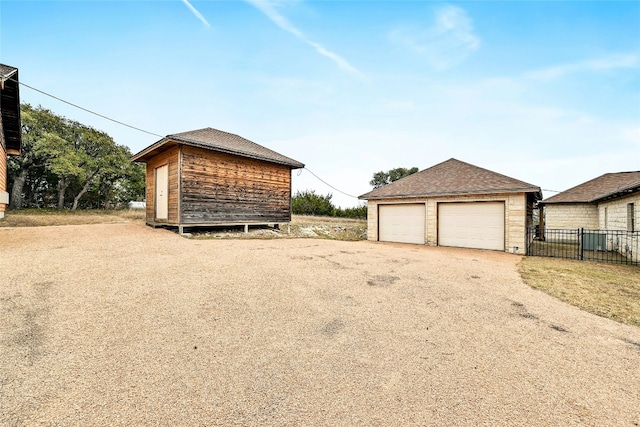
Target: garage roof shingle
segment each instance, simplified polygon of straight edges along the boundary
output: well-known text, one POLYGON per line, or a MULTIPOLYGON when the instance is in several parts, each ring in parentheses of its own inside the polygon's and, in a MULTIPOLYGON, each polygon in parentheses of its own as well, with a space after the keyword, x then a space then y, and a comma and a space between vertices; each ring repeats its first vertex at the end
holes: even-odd
POLYGON ((446 161, 359 196, 360 199, 406 198, 471 194, 516 193, 535 193, 539 199, 541 192, 540 188, 531 184, 482 168, 452 158, 446 161))
POLYGON ((145 161, 152 157, 161 150, 163 146, 178 143, 210 150, 215 151, 281 164, 295 168, 304 168, 304 164, 276 152, 265 147, 234 134, 208 127, 201 129, 169 135, 142 151, 132 157, 132 161, 145 161))
POLYGON ((542 201, 545 204, 568 203, 592 203, 625 195, 633 192, 640 191, 640 170, 633 172, 629 172, 607 173, 598 177, 557 194, 542 201))

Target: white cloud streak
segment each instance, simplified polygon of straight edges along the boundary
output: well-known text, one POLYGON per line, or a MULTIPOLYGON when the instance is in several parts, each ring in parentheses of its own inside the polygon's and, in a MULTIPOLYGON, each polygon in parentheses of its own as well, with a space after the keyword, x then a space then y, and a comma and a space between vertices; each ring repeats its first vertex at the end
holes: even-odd
POLYGON ((204 17, 188 0, 182 0, 182 1, 189 9, 205 26, 210 27, 210 25, 206 19, 204 17))
POLYGON ((639 58, 637 54, 628 54, 624 55, 618 54, 596 59, 587 60, 568 64, 564 64, 526 73, 525 78, 536 80, 550 80, 562 77, 571 74, 582 72, 595 72, 626 68, 638 68, 640 64, 639 58))
POLYGON ((275 24, 282 29, 293 35, 297 38, 315 49, 317 53, 331 60, 338 65, 338 67, 347 72, 360 78, 364 78, 363 74, 346 60, 337 54, 329 50, 319 43, 309 39, 305 34, 296 27, 276 9, 276 3, 268 0, 244 0, 259 10, 275 24))
POLYGON ((480 47, 481 40, 474 32, 472 20, 462 8, 449 5, 436 9, 434 22, 430 27, 426 28, 405 27, 397 29, 389 33, 389 41, 408 48, 425 57, 432 67, 440 71, 448 69, 460 63, 480 47))

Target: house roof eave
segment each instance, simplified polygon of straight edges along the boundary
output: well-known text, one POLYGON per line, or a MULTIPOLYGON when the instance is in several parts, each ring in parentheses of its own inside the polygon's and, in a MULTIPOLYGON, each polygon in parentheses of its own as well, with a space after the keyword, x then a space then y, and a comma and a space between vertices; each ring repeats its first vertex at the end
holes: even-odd
POLYGON ((150 154, 157 150, 171 140, 167 137, 165 137, 153 144, 147 147, 141 151, 135 154, 131 157, 131 161, 136 162, 147 162, 148 158, 151 157, 150 154))
POLYGON ((586 200, 582 199, 567 200, 553 201, 554 200, 547 201, 543 200, 539 202, 542 205, 576 204, 595 204, 628 196, 628 195, 633 194, 640 191, 640 183, 636 183, 631 185, 603 195, 598 196, 598 197, 586 200))
POLYGON ((2 111, 0 115, 2 118, 2 128, 4 135, 4 147, 8 155, 20 155, 22 147, 21 113, 20 106, 19 73, 17 68, 0 63, 0 80, 1 92, 0 107, 2 111))

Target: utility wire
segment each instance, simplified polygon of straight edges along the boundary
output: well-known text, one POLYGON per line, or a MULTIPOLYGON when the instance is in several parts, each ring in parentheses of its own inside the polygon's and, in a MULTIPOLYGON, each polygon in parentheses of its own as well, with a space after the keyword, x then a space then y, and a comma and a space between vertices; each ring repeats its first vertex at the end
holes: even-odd
MULTIPOLYGON (((144 133, 162 138, 165 136, 152 132, 148 131, 122 122, 103 115, 70 102, 24 83, 11 78, 8 79, 11 80, 30 89, 50 97, 64 103, 89 113, 113 122, 124 126, 144 133)), ((313 176, 326 185, 336 191, 351 198, 357 199, 359 198, 344 192, 333 186, 322 179, 312 171, 305 167, 303 168, 313 175, 313 176)))
POLYGON ((358 197, 348 194, 331 185, 322 179, 313 172, 307 168, 305 167, 304 169, 306 170, 323 183, 331 188, 336 191, 342 194, 355 199, 358 199, 358 197))
POLYGON ((142 129, 125 123, 111 118, 80 106, 43 91, 31 86, 13 79, 9 78, 11 80, 17 83, 30 89, 72 106, 79 109, 89 113, 113 122, 124 126, 144 133, 162 138, 165 136, 159 134, 142 129))

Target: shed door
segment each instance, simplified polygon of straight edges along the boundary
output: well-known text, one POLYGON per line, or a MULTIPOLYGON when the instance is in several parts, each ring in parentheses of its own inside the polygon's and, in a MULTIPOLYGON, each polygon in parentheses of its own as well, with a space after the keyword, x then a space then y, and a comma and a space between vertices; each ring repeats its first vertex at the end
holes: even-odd
POLYGON ((438 245, 447 246, 497 250, 504 250, 505 246, 504 240, 505 232, 505 206, 503 202, 473 202, 469 203, 438 203, 438 245))
POLYGON ((155 201, 156 211, 155 215, 156 219, 168 219, 168 165, 164 165, 156 168, 155 179, 155 201))
POLYGON ((422 244, 425 244, 425 225, 426 211, 425 204, 392 204, 388 205, 379 205, 378 214, 378 222, 379 241, 422 244))

